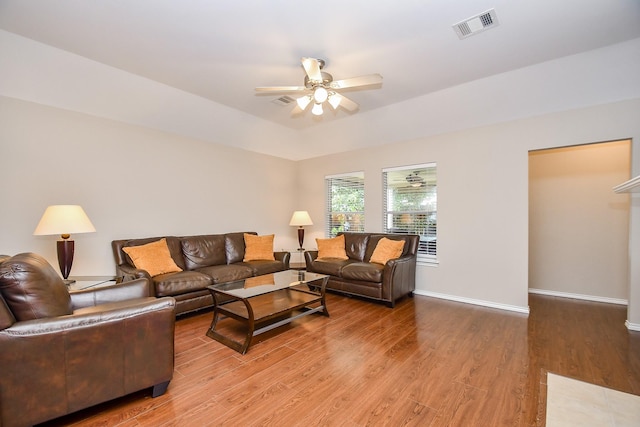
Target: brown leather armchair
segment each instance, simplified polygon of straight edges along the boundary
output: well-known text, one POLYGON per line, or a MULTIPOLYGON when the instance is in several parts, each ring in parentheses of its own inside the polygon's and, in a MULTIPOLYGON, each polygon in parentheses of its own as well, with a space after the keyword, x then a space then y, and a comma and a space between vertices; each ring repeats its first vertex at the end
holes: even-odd
POLYGON ((0 427, 28 426, 55 418, 146 388, 152 388, 153 397, 163 394, 173 376, 174 352, 175 301, 172 297, 157 298, 149 296, 150 285, 145 278, 108 287, 69 293, 62 280, 48 262, 39 255, 27 253, 0 259, 0 404, 0 427))

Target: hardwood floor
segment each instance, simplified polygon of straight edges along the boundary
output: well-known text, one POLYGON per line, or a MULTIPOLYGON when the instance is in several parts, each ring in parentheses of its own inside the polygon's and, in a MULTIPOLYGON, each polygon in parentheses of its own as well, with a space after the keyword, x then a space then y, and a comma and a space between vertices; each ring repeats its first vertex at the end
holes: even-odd
POLYGON ((418 296, 403 300, 393 310, 379 304, 329 294, 327 303, 331 317, 312 315, 258 337, 244 356, 204 336, 213 315, 209 312, 181 319, 176 324, 176 361, 175 374, 166 395, 153 399, 144 391, 50 422, 45 425, 104 426, 199 426, 218 425, 241 426, 316 426, 414 425, 419 426, 544 426, 547 371, 640 396, 640 333, 625 329, 626 307, 535 295, 530 296, 530 316, 418 296))

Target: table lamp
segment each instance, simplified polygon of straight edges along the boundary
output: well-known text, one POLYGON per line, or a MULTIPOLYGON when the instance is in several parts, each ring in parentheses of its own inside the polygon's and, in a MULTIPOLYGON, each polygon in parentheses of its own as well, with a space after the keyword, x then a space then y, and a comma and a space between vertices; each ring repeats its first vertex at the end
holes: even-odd
POLYGON ((80 205, 54 205, 47 207, 33 234, 36 235, 61 235, 62 240, 57 240, 57 253, 59 266, 66 285, 74 282, 67 279, 71 270, 74 254, 74 241, 69 239, 70 234, 96 232, 95 228, 80 205))
POLYGON ((314 225, 307 211, 295 211, 293 214, 289 226, 298 226, 298 234, 299 248, 298 250, 303 251, 304 233, 304 228, 302 227, 309 225, 314 225))

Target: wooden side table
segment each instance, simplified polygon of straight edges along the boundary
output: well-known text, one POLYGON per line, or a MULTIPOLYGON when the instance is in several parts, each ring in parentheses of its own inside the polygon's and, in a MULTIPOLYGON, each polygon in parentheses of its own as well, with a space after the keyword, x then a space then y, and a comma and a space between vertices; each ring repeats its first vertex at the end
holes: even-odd
MULTIPOLYGON (((295 248, 297 249, 289 251, 291 254, 290 269, 297 270, 306 270, 306 264, 304 256, 304 252, 309 249, 303 249, 295 248)), ((311 250, 317 250, 315 249, 310 249, 311 250)))

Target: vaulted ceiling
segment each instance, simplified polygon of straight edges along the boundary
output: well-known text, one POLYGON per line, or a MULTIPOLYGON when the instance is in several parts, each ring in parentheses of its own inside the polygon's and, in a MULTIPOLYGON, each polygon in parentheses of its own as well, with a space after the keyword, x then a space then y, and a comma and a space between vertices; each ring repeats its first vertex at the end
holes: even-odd
POLYGON ((327 0, 317 3, 296 0, 188 1, 162 0, 50 0, 44 1, 0 0, 0 29, 182 92, 288 129, 282 137, 294 139, 297 132, 311 129, 315 132, 334 121, 346 121, 369 112, 405 104, 409 109, 413 99, 493 76, 634 39, 640 38, 640 3, 636 0, 548 0, 526 1, 500 0, 405 0, 363 1, 327 0), (259 94, 254 91, 255 86, 303 85, 304 72, 299 60, 307 56, 326 60, 325 70, 338 79, 374 73, 383 75, 382 86, 347 90, 343 93, 360 105, 358 112, 350 113, 340 108, 316 118, 309 112, 295 116, 290 115, 295 104, 283 106, 273 101, 286 94, 259 94), (458 38, 453 25, 491 9, 495 10, 496 21, 492 27, 463 39, 458 38))

